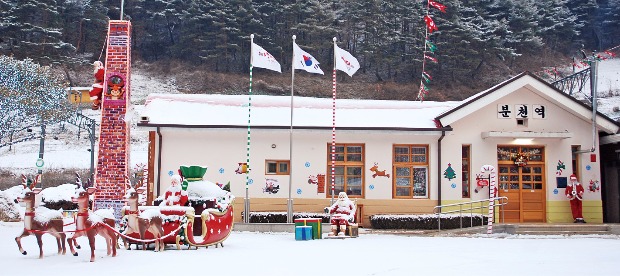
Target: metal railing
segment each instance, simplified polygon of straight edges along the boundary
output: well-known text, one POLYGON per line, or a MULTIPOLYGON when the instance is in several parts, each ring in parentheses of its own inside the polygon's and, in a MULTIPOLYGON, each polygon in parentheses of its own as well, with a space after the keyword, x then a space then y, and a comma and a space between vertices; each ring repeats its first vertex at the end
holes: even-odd
MULTIPOLYGON (((480 213, 482 218, 484 218, 484 214, 482 210, 488 210, 489 205, 488 203, 490 199, 479 200, 466 202, 435 206, 433 212, 438 218, 438 230, 441 230, 441 214, 448 214, 459 213, 460 221, 460 228, 463 228, 463 212, 470 212, 470 226, 474 227, 473 226, 473 218, 474 210, 480 210, 480 212, 475 213, 480 213), (450 207, 457 207, 458 205, 458 209, 446 211, 440 211, 446 208, 453 209, 450 207), (467 205, 467 208, 462 208, 467 205)), ((499 206, 501 214, 502 222, 504 221, 504 210, 503 206, 508 203, 508 198, 504 196, 505 197, 496 197, 492 198, 494 201, 494 207, 499 206)), ((484 219, 481 219, 482 223, 481 226, 484 225, 484 219)), ((495 219, 493 218, 487 218, 490 219, 495 219)))

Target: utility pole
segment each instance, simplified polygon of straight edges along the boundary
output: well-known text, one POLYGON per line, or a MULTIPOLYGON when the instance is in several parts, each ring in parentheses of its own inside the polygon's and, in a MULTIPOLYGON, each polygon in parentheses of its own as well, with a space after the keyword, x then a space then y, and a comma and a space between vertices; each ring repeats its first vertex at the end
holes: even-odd
POLYGON ((43 118, 41 118, 41 132, 40 141, 39 158, 36 163, 38 170, 38 175, 40 175, 40 181, 37 183, 36 188, 42 188, 42 168, 44 164, 43 158, 44 156, 44 150, 45 138, 46 132, 45 134, 46 127, 43 121, 43 118))

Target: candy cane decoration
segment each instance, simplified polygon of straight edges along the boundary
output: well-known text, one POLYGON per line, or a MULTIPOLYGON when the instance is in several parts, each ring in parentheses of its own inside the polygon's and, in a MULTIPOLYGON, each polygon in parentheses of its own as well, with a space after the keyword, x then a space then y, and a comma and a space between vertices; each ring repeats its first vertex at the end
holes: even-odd
POLYGON ((489 209, 489 214, 487 230, 487 234, 492 234, 492 230, 494 214, 494 207, 496 184, 496 174, 495 167, 490 165, 484 165, 481 169, 481 173, 489 173, 489 209))

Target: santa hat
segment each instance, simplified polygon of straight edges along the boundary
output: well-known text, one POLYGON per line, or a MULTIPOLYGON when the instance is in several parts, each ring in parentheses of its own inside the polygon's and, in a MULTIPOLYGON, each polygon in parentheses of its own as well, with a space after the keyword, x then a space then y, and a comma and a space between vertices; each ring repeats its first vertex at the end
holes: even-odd
POLYGON ((577 178, 575 174, 572 174, 570 177, 571 180, 577 180, 577 178))
POLYGON ((97 61, 93 62, 94 69, 94 73, 95 73, 99 70, 104 68, 103 65, 104 64, 100 61, 97 61))
POLYGON ((174 180, 178 181, 176 182, 180 184, 182 183, 182 181, 181 176, 177 174, 176 174, 172 176, 171 177, 171 183, 174 180))

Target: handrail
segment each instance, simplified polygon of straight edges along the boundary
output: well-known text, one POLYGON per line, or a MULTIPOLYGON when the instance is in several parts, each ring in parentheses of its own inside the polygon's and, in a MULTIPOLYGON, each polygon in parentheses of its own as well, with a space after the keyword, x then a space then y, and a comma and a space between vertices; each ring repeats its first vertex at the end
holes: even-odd
MULTIPOLYGON (((488 209, 488 204, 485 205, 484 203, 488 203, 490 199, 483 199, 481 200, 471 201, 467 202, 457 203, 435 206, 433 210, 433 213, 438 216, 438 230, 441 230, 441 215, 444 214, 459 213, 460 219, 460 228, 463 228, 463 224, 462 222, 463 216, 463 211, 470 211, 470 225, 473 226, 473 211, 476 210, 488 209), (442 212, 442 208, 453 207, 455 206, 459 206, 459 210, 454 210, 442 212), (463 209, 463 205, 469 205, 468 209, 463 209), (474 203, 480 203, 480 206, 473 206, 474 203)), ((502 213, 502 223, 504 220, 504 210, 503 206, 508 203, 508 198, 504 196, 498 197, 491 198, 494 202, 494 207, 499 206, 502 213), (495 203, 496 200, 499 203, 495 203)), ((481 211, 481 215, 484 216, 482 212, 481 211)), ((494 219, 493 217, 488 219, 494 219)))

